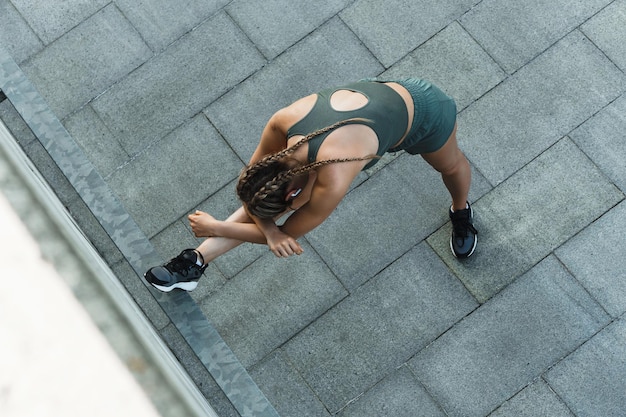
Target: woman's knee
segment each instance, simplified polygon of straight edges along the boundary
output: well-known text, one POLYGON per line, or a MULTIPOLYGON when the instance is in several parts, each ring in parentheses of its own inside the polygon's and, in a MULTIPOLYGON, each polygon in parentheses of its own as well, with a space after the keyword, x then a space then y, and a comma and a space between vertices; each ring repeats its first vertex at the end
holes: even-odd
POLYGON ((466 174, 469 168, 469 164, 463 153, 459 151, 455 156, 450 158, 439 166, 434 168, 444 176, 451 176, 461 174, 466 174))
POLYGON ((457 146, 454 136, 452 136, 441 149, 435 152, 421 155, 434 169, 444 175, 451 175, 457 172, 457 171, 466 169, 468 162, 465 156, 457 146))

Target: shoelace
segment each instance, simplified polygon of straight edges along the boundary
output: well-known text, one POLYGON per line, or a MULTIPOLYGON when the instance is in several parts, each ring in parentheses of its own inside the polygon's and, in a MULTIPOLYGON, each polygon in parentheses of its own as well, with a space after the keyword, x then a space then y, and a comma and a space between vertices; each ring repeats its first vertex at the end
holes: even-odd
POLYGON ((171 272, 175 272, 187 277, 190 270, 190 262, 186 260, 177 257, 173 259, 165 265, 166 269, 170 270, 171 272))
POLYGON ((469 209, 453 213, 451 220, 452 222, 454 234, 455 236, 464 238, 467 237, 470 231, 474 234, 478 234, 478 231, 474 227, 470 220, 470 213, 469 209))

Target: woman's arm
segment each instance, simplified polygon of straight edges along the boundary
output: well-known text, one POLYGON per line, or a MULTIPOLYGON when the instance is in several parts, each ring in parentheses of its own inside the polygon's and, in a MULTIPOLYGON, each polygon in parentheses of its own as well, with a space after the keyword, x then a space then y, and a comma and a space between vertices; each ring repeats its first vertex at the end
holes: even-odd
POLYGON ((249 162, 249 165, 255 163, 267 155, 279 152, 283 150, 287 147, 287 133, 289 117, 289 110, 285 108, 274 113, 265 126, 262 132, 260 140, 249 162))
POLYGON ((248 212, 249 217, 252 219, 265 238, 265 242, 273 253, 278 257, 287 257, 295 254, 299 255, 303 253, 303 250, 300 244, 291 236, 281 231, 281 230, 276 224, 274 219, 262 219, 255 216, 248 212))
POLYGON ((212 236, 223 237, 240 240, 246 242, 261 244, 266 244, 267 241, 265 236, 255 223, 241 223, 229 222, 214 220, 211 226, 212 236))
POLYGON ((344 197, 349 189, 351 183, 362 167, 359 163, 351 162, 328 165, 323 167, 316 173, 309 192, 302 197, 306 200, 299 203, 299 207, 295 211, 285 222, 282 226, 277 228, 282 232, 273 237, 277 240, 271 243, 284 253, 291 256, 289 245, 297 239, 314 229, 327 219, 344 197))
POLYGON ((351 162, 329 165, 321 168, 318 172, 313 186, 308 201, 296 210, 285 222, 280 228, 282 232, 297 239, 307 233, 314 229, 326 220, 339 204, 346 194, 353 178, 352 171, 358 173, 358 166, 351 167, 351 162))
POLYGON ((296 240, 319 225, 329 216, 339 203, 345 194, 345 191, 334 187, 325 187, 322 183, 316 182, 311 194, 310 200, 295 211, 287 220, 283 226, 278 227, 272 219, 257 219, 264 225, 265 230, 260 229, 259 224, 224 221, 219 221, 204 212, 202 229, 205 237, 223 237, 248 242, 268 245, 273 253, 279 257, 287 257, 291 255, 303 253, 303 249, 296 240))
MULTIPOLYGON (((260 219, 246 211, 249 217, 256 225, 263 236, 258 236, 255 231, 250 230, 240 229, 236 226, 232 229, 229 224, 222 233, 234 234, 241 237, 246 237, 246 241, 257 243, 266 243, 274 254, 279 257, 285 257, 294 254, 300 254, 304 251, 296 240, 280 231, 273 219, 260 219)), ((260 142, 250 160, 250 164, 257 162, 266 155, 282 151, 287 147, 287 129, 293 122, 294 115, 291 106, 280 110, 273 115, 266 125, 262 133, 260 142)))
POLYGON ((294 102, 288 106, 281 109, 274 113, 267 123, 261 135, 260 142, 250 160, 251 164, 256 162, 266 155, 279 152, 283 150, 287 147, 287 135, 288 129, 301 119, 304 115, 308 113, 317 99, 317 94, 312 94, 294 102))
POLYGON ((209 214, 199 211, 197 211, 189 216, 190 225, 196 237, 221 237, 236 240, 242 242, 246 242, 262 244, 267 244, 272 252, 279 257, 286 257, 295 254, 300 254, 304 251, 296 240, 282 232, 276 225, 273 220, 262 221, 266 224, 266 230, 261 230, 246 213, 243 207, 242 207, 225 221, 219 221, 209 214))

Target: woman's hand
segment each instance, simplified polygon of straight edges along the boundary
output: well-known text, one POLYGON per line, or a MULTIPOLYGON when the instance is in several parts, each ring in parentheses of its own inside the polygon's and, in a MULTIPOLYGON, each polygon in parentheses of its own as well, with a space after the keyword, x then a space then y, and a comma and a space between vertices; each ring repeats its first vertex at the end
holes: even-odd
POLYGON ((266 236, 268 246, 271 252, 273 252, 278 258, 285 258, 295 254, 300 255, 304 252, 300 244, 292 237, 276 228, 276 230, 266 236))
POLYGON ((195 236, 199 238, 202 237, 212 237, 217 236, 215 227, 218 222, 215 218, 207 213, 197 210, 193 214, 189 215, 188 218, 191 228, 195 236))
POLYGON ((223 222, 216 219, 207 213, 201 211, 198 211, 188 216, 191 228, 196 237, 223 237, 257 243, 266 243, 272 252, 278 257, 285 258, 295 254, 299 255, 303 253, 303 250, 299 243, 291 236, 283 232, 271 221, 264 222, 266 232, 262 232, 260 228, 254 223, 223 222))

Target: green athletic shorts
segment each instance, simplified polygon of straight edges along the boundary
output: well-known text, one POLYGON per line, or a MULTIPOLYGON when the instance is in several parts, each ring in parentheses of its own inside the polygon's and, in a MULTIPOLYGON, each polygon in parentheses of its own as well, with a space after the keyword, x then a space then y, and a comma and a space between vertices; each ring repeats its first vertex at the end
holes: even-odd
POLYGON ((396 148, 389 149, 389 153, 403 150, 411 154, 418 154, 434 152, 441 148, 453 132, 456 122, 457 109, 455 101, 430 82, 415 78, 398 80, 384 80, 384 82, 396 82, 408 90, 414 100, 414 118, 409 133, 403 142, 396 148))

